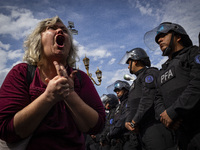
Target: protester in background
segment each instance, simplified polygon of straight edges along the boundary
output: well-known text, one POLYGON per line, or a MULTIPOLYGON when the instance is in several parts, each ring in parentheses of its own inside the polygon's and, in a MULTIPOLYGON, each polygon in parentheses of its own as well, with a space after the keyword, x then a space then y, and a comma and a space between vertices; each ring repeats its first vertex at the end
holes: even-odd
POLYGON ((129 68, 131 74, 135 74, 137 78, 134 81, 129 91, 128 100, 128 108, 129 114, 126 120, 125 126, 128 130, 138 132, 140 136, 141 140, 142 146, 145 150, 165 150, 169 149, 172 150, 173 148, 176 149, 175 146, 172 133, 167 129, 158 121, 155 120, 154 102, 157 84, 156 86, 156 80, 159 72, 157 68, 151 67, 151 63, 147 54, 142 48, 134 48, 126 53, 122 59, 120 63, 125 64, 129 64, 128 68, 129 68))
POLYGON ((101 100, 105 102, 105 109, 110 111, 106 117, 106 122, 105 127, 103 131, 100 135, 100 150, 110 150, 111 142, 109 138, 108 139, 108 134, 110 130, 110 128, 113 123, 114 116, 116 108, 116 107, 118 104, 119 103, 118 100, 117 96, 113 94, 103 94, 105 95, 101 96, 101 100))
POLYGON ((27 63, 21 63, 13 67, 5 79, 1 87, 0 92, 0 138, 8 143, 12 143, 17 142, 27 137, 31 137, 26 149, 29 150, 50 150, 48 149, 62 150, 71 149, 84 150, 85 148, 83 132, 95 134, 99 132, 104 126, 105 111, 100 98, 93 84, 87 74, 81 71, 73 71, 72 66, 74 66, 77 56, 77 50, 73 43, 72 37, 69 31, 58 16, 41 21, 33 32, 29 36, 25 42, 25 51, 24 60, 28 62, 28 64, 37 65, 32 82, 29 87, 27 80, 27 63), (76 74, 81 75, 81 80, 80 82, 76 74))
MULTIPOLYGON (((200 52, 198 47, 193 45, 191 40, 185 30, 181 25, 174 23, 164 22, 154 29, 150 31, 145 34, 145 43, 149 45, 148 40, 151 41, 155 40, 157 44, 160 48, 163 56, 167 56, 168 60, 163 64, 160 72, 158 78, 158 87, 159 91, 156 97, 155 106, 158 117, 160 120, 166 127, 177 130, 176 133, 180 150, 200 150, 200 121, 199 117, 200 111, 200 52)), ((149 47, 154 49, 156 47, 149 47)))
POLYGON ((127 110, 126 112, 127 107, 127 103, 130 86, 128 82, 119 80, 116 80, 113 85, 108 86, 108 88, 112 88, 112 92, 113 90, 117 95, 120 101, 115 112, 114 119, 113 123, 110 128, 109 134, 108 136, 111 141, 111 150, 138 150, 139 148, 139 144, 136 133, 131 132, 125 128, 125 120, 127 116, 127 110))

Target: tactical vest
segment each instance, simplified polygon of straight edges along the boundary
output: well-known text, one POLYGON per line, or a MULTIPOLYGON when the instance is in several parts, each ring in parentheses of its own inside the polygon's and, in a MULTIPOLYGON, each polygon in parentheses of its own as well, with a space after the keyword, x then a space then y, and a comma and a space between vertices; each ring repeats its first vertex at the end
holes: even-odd
MULTIPOLYGON (((150 75, 154 75, 155 70, 155 68, 157 72, 157 68, 150 67, 152 68, 143 68, 145 69, 141 71, 137 77, 136 81, 135 79, 129 91, 128 102, 128 108, 130 113, 127 118, 126 121, 131 121, 135 115, 138 109, 139 104, 142 97, 143 97, 143 93, 146 91, 143 91, 143 85, 146 81, 144 80, 150 75)), ((149 125, 149 123, 153 121, 155 117, 154 116, 155 111, 154 113, 153 103, 152 106, 148 111, 148 113, 145 113, 145 114, 140 122, 143 126, 149 125)), ((153 83, 154 86, 152 87, 155 87, 155 84, 153 83)), ((150 86, 149 88, 151 88, 150 86)), ((156 81, 156 78, 155 79, 156 81)), ((150 85, 151 87, 151 84, 150 85)))
POLYGON ((190 62, 192 58, 190 58, 190 55, 191 51, 186 48, 185 48, 176 56, 171 60, 162 65, 162 70, 161 68, 160 73, 158 79, 158 84, 161 91, 162 96, 164 101, 165 107, 166 108, 167 108, 173 104, 185 89, 188 85, 190 80, 190 62))
POLYGON ((198 96, 200 93, 200 89, 198 94, 199 85, 200 65, 200 54, 197 47, 189 47, 182 50, 172 59, 163 64, 157 81, 161 92, 165 108, 166 109, 171 106, 181 119, 183 119, 182 123, 181 128, 183 127, 184 128, 184 132, 187 131, 189 135, 190 134, 194 134, 199 130, 200 132, 200 122, 199 118, 200 110, 200 97, 198 96), (190 82, 192 78, 196 78, 196 82, 193 81, 192 83, 194 87, 187 89, 188 85, 190 88, 190 82), (176 99, 180 98, 184 99, 185 97, 189 98, 189 101, 181 101, 181 102, 176 99), (191 70, 192 65, 195 65, 196 69, 192 71, 191 70), (197 101, 199 102, 195 104, 196 100, 197 101), (195 90, 195 92, 192 91, 195 90))

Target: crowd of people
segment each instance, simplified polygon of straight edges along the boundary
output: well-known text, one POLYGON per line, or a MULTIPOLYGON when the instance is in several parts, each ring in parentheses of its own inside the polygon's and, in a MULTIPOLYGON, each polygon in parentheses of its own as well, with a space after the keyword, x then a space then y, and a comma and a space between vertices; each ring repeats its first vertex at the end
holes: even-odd
POLYGON ((131 85, 126 81, 118 80, 108 87, 115 93, 104 94, 100 97, 89 77, 82 70, 72 69, 77 59, 77 48, 73 43, 73 39, 69 29, 65 26, 60 18, 57 16, 55 17, 42 20, 24 42, 25 51, 24 58, 25 63, 20 63, 13 67, 7 75, 0 89, 0 149, 5 150, 12 150, 17 148, 21 150, 94 150, 200 150, 200 51, 199 47, 193 45, 190 38, 182 26, 178 24, 167 22, 162 23, 158 26, 144 35, 145 44, 151 49, 157 49, 153 43, 160 47, 163 56, 167 56, 168 60, 164 63, 160 69, 151 66, 151 62, 149 57, 144 49, 137 47, 125 53, 120 62, 122 64, 127 64, 131 74, 135 74, 136 78, 131 85))

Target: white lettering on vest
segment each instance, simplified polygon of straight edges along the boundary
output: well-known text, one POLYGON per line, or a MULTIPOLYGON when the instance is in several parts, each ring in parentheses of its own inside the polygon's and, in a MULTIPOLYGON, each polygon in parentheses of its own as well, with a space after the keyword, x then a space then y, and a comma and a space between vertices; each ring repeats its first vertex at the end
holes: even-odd
POLYGON ((165 82, 170 79, 174 76, 171 69, 167 71, 161 76, 161 85, 164 81, 165 82))

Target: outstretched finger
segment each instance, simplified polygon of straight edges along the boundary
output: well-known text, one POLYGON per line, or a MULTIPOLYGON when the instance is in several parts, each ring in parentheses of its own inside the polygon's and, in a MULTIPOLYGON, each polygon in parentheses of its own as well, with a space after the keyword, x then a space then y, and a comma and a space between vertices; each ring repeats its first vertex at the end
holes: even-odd
POLYGON ((54 61, 53 63, 56 69, 57 73, 59 76, 63 76, 63 73, 61 68, 57 61, 54 61))
POLYGON ((63 76, 67 78, 68 76, 66 69, 63 65, 60 65, 60 68, 62 72, 63 76))

